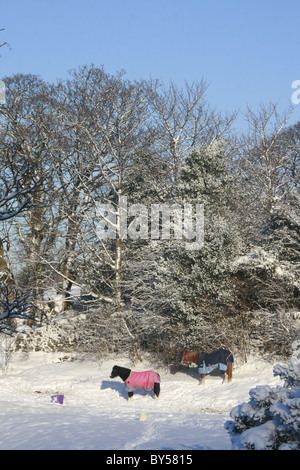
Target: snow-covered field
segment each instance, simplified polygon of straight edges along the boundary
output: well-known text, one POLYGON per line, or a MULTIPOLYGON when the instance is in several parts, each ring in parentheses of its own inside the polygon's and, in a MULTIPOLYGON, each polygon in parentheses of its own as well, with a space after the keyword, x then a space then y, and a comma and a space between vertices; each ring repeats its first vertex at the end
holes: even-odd
POLYGON ((205 449, 218 450, 231 450, 231 443, 228 433, 224 428, 225 421, 229 419, 229 413, 233 406, 249 400, 249 389, 259 385, 269 385, 274 386, 282 383, 279 378, 273 376, 274 363, 258 359, 250 358, 246 364, 235 364, 232 383, 223 383, 220 375, 207 376, 205 386, 198 386, 198 375, 193 368, 180 370, 175 373, 145 361, 136 365, 135 370, 155 369, 161 376, 161 395, 157 401, 144 391, 136 391, 132 400, 128 401, 123 382, 118 378, 110 380, 110 372, 114 364, 132 368, 130 361, 124 357, 114 357, 101 362, 84 359, 67 362, 60 361, 64 354, 50 354, 37 352, 25 357, 18 353, 10 362, 8 370, 5 375, 0 372, 0 449, 53 450, 91 450, 95 449, 110 450, 177 450, 188 451, 205 449), (63 405, 51 402, 51 396, 58 393, 64 395, 63 405), (146 419, 142 421, 141 414, 145 414, 146 419))

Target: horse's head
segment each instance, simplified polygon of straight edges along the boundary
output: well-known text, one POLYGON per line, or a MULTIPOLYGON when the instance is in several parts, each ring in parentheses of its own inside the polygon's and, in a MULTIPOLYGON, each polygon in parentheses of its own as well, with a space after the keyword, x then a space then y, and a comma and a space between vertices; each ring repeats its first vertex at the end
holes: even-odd
POLYGON ((118 376, 119 375, 118 366, 114 366, 110 375, 110 378, 114 378, 118 376))
POLYGON ((182 357, 181 364, 187 364, 188 360, 187 359, 187 355, 188 351, 184 351, 182 357))
POLYGON ((124 381, 127 379, 131 372, 131 370, 130 369, 115 365, 112 370, 110 377, 110 378, 114 378, 118 376, 124 381))
POLYGON ((182 364, 186 364, 190 362, 194 363, 198 363, 197 362, 199 356, 199 352, 197 351, 195 351, 185 350, 183 353, 182 361, 181 362, 182 364))

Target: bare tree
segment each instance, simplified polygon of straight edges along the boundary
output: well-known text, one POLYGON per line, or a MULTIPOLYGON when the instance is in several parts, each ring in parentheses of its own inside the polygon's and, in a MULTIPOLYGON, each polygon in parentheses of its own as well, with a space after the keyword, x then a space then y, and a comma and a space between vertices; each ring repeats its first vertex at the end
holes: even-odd
POLYGON ((1 175, 3 184, 11 190, 5 190, 11 198, 9 209, 5 209, 9 216, 18 215, 17 221, 19 234, 19 240, 23 248, 27 264, 26 281, 27 285, 39 291, 41 281, 40 274, 43 269, 40 258, 42 252, 47 252, 54 240, 56 234, 51 228, 54 223, 53 208, 53 199, 58 189, 53 177, 54 171, 54 160, 52 156, 52 146, 54 129, 49 101, 49 87, 40 79, 33 75, 24 75, 18 74, 6 80, 7 105, 0 109, 0 123, 1 141, 0 148, 1 164, 3 171, 1 175))
MULTIPOLYGON (((0 43, 0 47, 2 47, 8 44, 7 42, 2 42, 4 43, 0 43)), ((1 28, 0 31, 4 31, 5 29, 6 28, 1 28)))
POLYGON ((249 107, 246 116, 249 126, 248 134, 242 138, 240 164, 240 168, 243 179, 252 194, 254 199, 258 200, 262 208, 271 214, 275 206, 278 202, 291 188, 292 181, 290 177, 290 168, 294 164, 282 144, 282 138, 283 132, 286 128, 290 117, 290 112, 281 114, 277 111, 277 106, 272 103, 268 106, 262 105, 257 113, 249 107))
POLYGON ((123 242, 118 225, 120 216, 119 211, 120 203, 131 169, 133 160, 138 151, 142 151, 146 145, 146 121, 148 117, 148 103, 149 87, 145 82, 131 83, 124 79, 123 72, 114 77, 108 75, 101 69, 83 67, 73 72, 73 79, 60 86, 59 99, 63 105, 60 110, 62 139, 64 143, 64 157, 60 172, 62 178, 68 178, 64 188, 65 202, 63 210, 67 220, 67 233, 68 249, 65 253, 65 262, 69 269, 74 260, 75 245, 79 248, 80 256, 76 258, 77 271, 81 272, 82 282, 89 285, 101 300, 114 304, 119 308, 121 304, 121 290, 123 242), (97 226, 100 216, 98 205, 110 203, 115 210, 115 220, 113 228, 116 239, 104 240, 97 237, 97 226), (88 265, 90 274, 95 265, 95 278, 85 272, 88 265), (94 281, 90 284, 91 277, 94 281))
POLYGON ((32 299, 32 295, 29 290, 20 289, 8 283, 0 283, 0 333, 4 333, 12 335, 16 329, 17 325, 16 321, 21 319, 26 320, 33 319, 32 312, 33 306, 32 299))
POLYGON ((235 114, 223 117, 217 114, 210 109, 205 98, 205 94, 207 87, 206 83, 202 80, 201 82, 190 84, 186 83, 185 88, 181 90, 173 82, 168 86, 156 84, 156 90, 151 96, 151 104, 153 111, 153 118, 156 122, 155 129, 155 143, 157 151, 164 156, 170 172, 170 183, 172 184, 177 181, 179 173, 186 158, 193 149, 201 144, 208 143, 215 139, 219 139, 230 127, 235 117, 235 114))

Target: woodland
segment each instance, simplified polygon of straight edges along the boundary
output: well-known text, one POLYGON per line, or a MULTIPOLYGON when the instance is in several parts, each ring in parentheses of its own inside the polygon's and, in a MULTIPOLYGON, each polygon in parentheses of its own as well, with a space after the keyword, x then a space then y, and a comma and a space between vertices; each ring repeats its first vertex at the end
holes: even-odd
POLYGON ((275 104, 262 105, 256 110, 248 108, 244 114, 245 130, 240 131, 236 125, 236 114, 220 113, 211 108, 206 98, 206 82, 187 84, 182 88, 155 80, 129 80, 123 71, 112 75, 92 65, 79 67, 70 72, 66 79, 49 84, 38 76, 19 74, 5 78, 5 102, 0 108, 0 335, 17 335, 26 328, 35 331, 56 321, 58 317, 71 318, 77 327, 76 341, 69 347, 92 352, 153 352, 168 362, 173 361, 184 348, 207 350, 227 348, 245 358, 253 350, 262 354, 290 355, 292 342, 299 336, 300 304, 300 209, 299 186, 300 123, 289 125, 290 112, 280 113, 275 104), (197 228, 195 212, 198 204, 203 208, 203 245, 197 249, 188 249, 188 228, 177 215, 176 209, 189 208, 195 237, 197 228), (169 214, 160 213, 156 236, 151 236, 151 211, 152 207, 169 207, 169 214), (120 229, 120 201, 127 201, 126 227, 131 236, 124 236, 120 229), (113 212, 113 217, 101 210, 104 206, 113 212), (61 300, 61 308, 54 307, 57 299, 61 300), (178 237, 177 229, 186 236, 178 237))

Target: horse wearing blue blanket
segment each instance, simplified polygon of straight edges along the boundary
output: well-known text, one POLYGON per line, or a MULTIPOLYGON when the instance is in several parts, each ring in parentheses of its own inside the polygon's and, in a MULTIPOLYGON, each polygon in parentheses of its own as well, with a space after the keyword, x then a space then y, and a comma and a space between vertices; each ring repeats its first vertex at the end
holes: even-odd
POLYGON ((182 364, 186 364, 190 362, 197 364, 198 370, 200 374, 200 379, 199 384, 204 384, 205 380, 205 376, 213 370, 217 368, 225 372, 225 378, 227 374, 228 382, 231 382, 232 378, 232 365, 234 361, 233 355, 230 351, 223 349, 219 349, 221 350, 214 351, 210 353, 206 353, 197 351, 191 351, 187 350, 183 352, 182 364))

